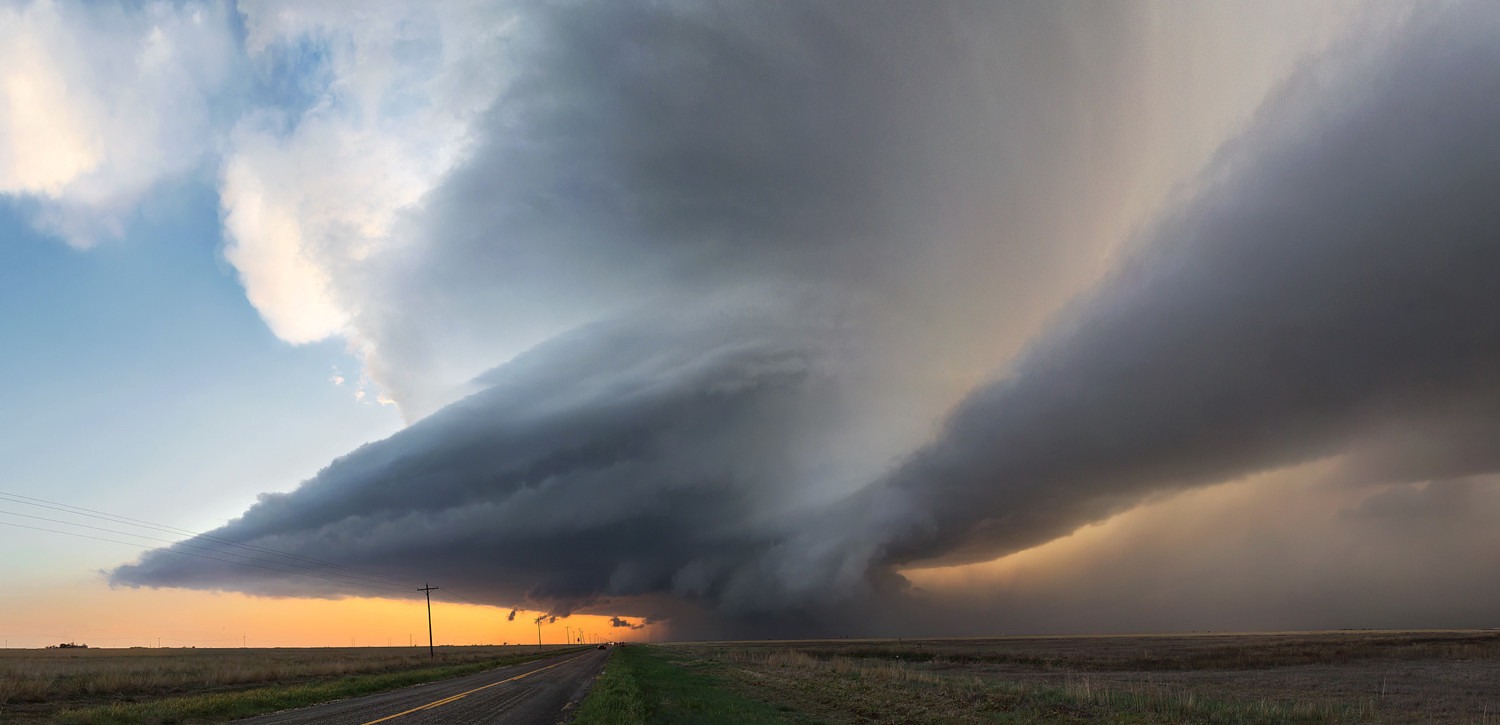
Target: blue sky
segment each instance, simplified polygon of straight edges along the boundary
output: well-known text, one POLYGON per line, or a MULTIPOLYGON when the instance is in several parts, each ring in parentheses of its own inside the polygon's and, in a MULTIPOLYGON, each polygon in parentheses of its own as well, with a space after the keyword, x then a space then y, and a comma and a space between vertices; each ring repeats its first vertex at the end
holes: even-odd
MULTIPOLYGON (((1231 2, 1209 4, 1007 3, 916 5, 257 2, 0 2, 0 489, 423 580, 497 607, 673 620, 682 634, 792 632, 801 608, 874 631, 907 612, 1012 631, 1030 615, 1055 631, 1472 624, 1500 593, 1465 588, 1499 536, 1478 523, 1500 507, 1489 446, 1499 409, 1487 290, 1489 202, 1492 112, 1471 96, 1500 82, 1485 34, 1500 22, 1486 4, 1231 2), (1150 604, 1160 591, 1181 592, 1178 624, 1150 604), (1258 609, 1236 599, 1250 585, 1273 603, 1258 609), (901 581, 918 581, 935 599, 909 600, 901 581), (1408 591, 1460 592, 1438 606, 1408 591)), ((155 552, 3 525, 6 575, 54 583, 51 597, 143 602, 220 595, 243 602, 351 595, 346 583, 206 562, 165 541, 155 552)))
MULTIPOLYGON (((0 167, 0 456, 7 463, 1 491, 194 531, 212 529, 239 515, 263 493, 292 490, 339 456, 401 429, 407 421, 384 387, 371 379, 356 331, 336 324, 287 335, 266 322, 302 318, 297 297, 254 302, 246 279, 276 287, 278 274, 309 269, 297 248, 275 247, 286 226, 227 235, 236 197, 225 186, 235 160, 256 180, 247 203, 299 224, 395 212, 375 197, 395 185, 407 201, 422 190, 388 166, 369 174, 316 158, 327 137, 313 139, 305 158, 277 147, 297 143, 299 128, 323 123, 331 135, 355 139, 341 152, 367 158, 373 144, 408 160, 430 151, 431 127, 398 125, 443 98, 423 91, 444 49, 429 25, 433 14, 415 5, 342 27, 345 11, 328 5, 303 14, 268 5, 242 9, 231 3, 9 3, 0 4, 0 54, 11 71, 0 107, 5 149, 0 167), (386 55, 393 78, 350 79, 371 64, 366 47, 386 55), (381 49, 388 30, 410 23, 418 34, 381 49), (255 189, 292 189, 289 196, 267 202, 255 189), (337 186, 358 184, 366 177, 357 197, 338 197, 337 186), (254 160, 270 157, 274 166, 255 168, 254 160), (232 259, 228 250, 260 246, 232 259)), ((162 541, 99 530, 162 533, 10 501, 0 537, 8 574, 34 581, 46 593, 39 602, 9 606, 3 633, 27 643, 26 612, 44 613, 81 597, 111 606, 103 572, 162 541), (135 547, 99 541, 88 536, 139 541, 135 547), (62 529, 78 536, 24 529, 20 525, 62 529)), ((436 167, 423 169, 405 168, 431 182, 436 167)), ((56 626, 33 621, 33 635, 56 626)))
MULTIPOLYGON (((274 337, 245 298, 235 272, 223 259, 217 198, 208 180, 184 180, 156 192, 125 237, 89 250, 75 249, 35 232, 10 200, 0 218, 0 306, 8 312, 0 322, 0 378, 6 381, 5 405, 0 407, 0 448, 7 463, 6 490, 197 530, 214 526, 237 514, 261 492, 292 487, 338 455, 400 428, 400 417, 391 406, 355 399, 353 383, 332 383, 336 370, 355 380, 361 364, 338 340, 295 346, 274 337)), ((11 542, 36 539, 38 534, 0 531, 11 542)), ((55 569, 44 557, 34 575, 55 569)), ((91 566, 104 565, 111 557, 90 557, 91 566)))

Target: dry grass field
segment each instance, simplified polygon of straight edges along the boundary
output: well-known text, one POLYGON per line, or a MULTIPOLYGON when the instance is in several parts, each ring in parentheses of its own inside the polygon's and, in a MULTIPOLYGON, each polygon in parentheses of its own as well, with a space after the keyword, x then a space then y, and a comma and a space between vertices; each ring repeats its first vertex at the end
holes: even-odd
POLYGON ((814 722, 1017 722, 1262 723, 1291 722, 1500 723, 1500 631, 1343 632, 963 639, 744 642, 680 645, 670 649, 701 664, 734 691, 814 722))
MULTIPOLYGON (((627 711, 646 713, 640 722, 674 721, 666 704, 692 699, 734 714, 736 722, 868 723, 1280 723, 1293 722, 1500 723, 1500 631, 1423 631, 1133 636, 739 642, 627 647, 641 681, 627 711)), ((262 712, 294 691, 336 692, 317 683, 364 683, 335 697, 401 684, 395 680, 420 671, 443 677, 455 669, 533 653, 535 646, 439 648, 437 666, 418 648, 0 650, 0 721, 139 722, 218 721, 249 706, 235 700, 255 699, 262 712)), ((636 722, 604 716, 599 722, 636 722)))
POLYGON ((358 648, 186 649, 176 648, 0 650, 0 721, 56 719, 62 711, 113 704, 148 702, 176 697, 235 692, 344 680, 355 676, 397 673, 442 666, 452 667, 535 653, 537 646, 511 646, 438 647, 435 659, 429 658, 427 647, 358 648))

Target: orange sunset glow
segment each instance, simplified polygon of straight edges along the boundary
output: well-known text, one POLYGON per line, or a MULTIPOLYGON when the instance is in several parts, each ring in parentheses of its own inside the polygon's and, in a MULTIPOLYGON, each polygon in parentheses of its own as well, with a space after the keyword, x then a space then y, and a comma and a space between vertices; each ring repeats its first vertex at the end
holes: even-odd
MULTIPOLYGON (((49 590, 39 602, 34 596, 23 610, 7 599, 0 599, 7 612, 3 634, 10 647, 39 647, 66 642, 86 643, 93 647, 273 647, 428 646, 426 608, 422 600, 404 601, 374 598, 318 599, 260 598, 234 593, 157 590, 118 590, 99 592, 91 587, 49 590), (97 596, 107 596, 109 617, 101 617, 97 596)), ((523 610, 507 621, 510 610, 434 600, 432 610, 435 645, 537 644, 539 627, 532 621, 543 613, 523 610)), ((575 615, 541 623, 540 632, 543 644, 563 644, 568 637, 592 641, 639 641, 651 638, 651 626, 635 629, 611 626, 611 618, 597 615, 575 615)))

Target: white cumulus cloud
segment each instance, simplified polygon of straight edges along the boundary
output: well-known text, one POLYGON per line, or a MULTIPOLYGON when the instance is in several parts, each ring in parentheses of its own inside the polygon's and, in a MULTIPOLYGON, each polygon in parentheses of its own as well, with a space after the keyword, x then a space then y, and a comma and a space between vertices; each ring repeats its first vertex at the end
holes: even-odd
POLYGON ((194 169, 215 144, 213 98, 232 71, 238 52, 230 21, 230 10, 220 2, 182 6, 160 3, 129 7, 110 3, 38 2, 0 5, 0 192, 32 200, 32 222, 42 231, 59 236, 77 248, 122 235, 124 224, 143 195, 159 182, 194 169))
POLYGON ((240 6, 247 25, 246 52, 263 66, 292 56, 306 78, 322 80, 303 109, 268 108, 241 119, 231 135, 220 188, 228 242, 226 256, 239 272, 249 299, 278 337, 298 344, 342 334, 358 340, 347 324, 358 303, 338 288, 358 280, 361 261, 389 247, 398 216, 417 202, 464 153, 472 117, 492 103, 500 84, 495 73, 473 74, 476 62, 492 69, 507 26, 502 13, 489 5, 447 3, 433 7, 398 4, 251 2, 240 6))

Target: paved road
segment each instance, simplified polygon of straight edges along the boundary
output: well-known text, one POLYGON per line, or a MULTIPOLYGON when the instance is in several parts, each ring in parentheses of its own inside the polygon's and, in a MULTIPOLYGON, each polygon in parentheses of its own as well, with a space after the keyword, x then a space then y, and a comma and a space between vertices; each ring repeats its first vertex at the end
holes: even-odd
POLYGON ((331 725, 371 725, 376 722, 397 725, 414 725, 420 723, 504 723, 508 725, 552 725, 563 719, 565 709, 575 706, 606 662, 609 652, 591 649, 582 653, 573 653, 453 679, 411 687, 391 692, 355 698, 238 721, 260 725, 288 723, 327 723, 331 725))

